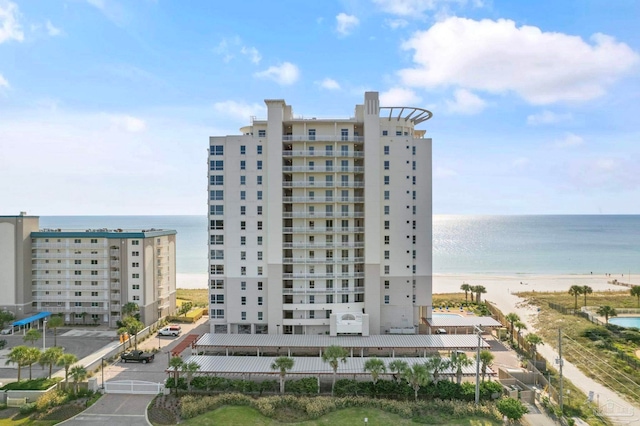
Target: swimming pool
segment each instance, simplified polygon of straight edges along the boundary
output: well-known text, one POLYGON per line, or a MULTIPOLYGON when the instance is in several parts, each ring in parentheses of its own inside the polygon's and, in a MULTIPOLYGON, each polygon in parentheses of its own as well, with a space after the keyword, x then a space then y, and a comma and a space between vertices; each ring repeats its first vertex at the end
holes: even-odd
POLYGON ((619 326, 628 328, 631 327, 640 328, 640 317, 615 317, 609 319, 609 323, 619 326))
POLYGON ((433 313, 432 316, 434 318, 448 317, 455 316, 460 317, 461 315, 453 313, 433 313))

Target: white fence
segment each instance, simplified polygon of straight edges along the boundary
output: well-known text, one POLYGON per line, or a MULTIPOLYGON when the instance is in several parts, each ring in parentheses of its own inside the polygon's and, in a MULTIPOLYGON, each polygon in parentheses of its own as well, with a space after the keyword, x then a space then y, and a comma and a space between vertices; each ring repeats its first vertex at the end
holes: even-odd
POLYGON ((131 380, 125 380, 121 381, 108 381, 104 383, 104 393, 121 394, 151 394, 155 395, 164 392, 164 385, 161 383, 131 380))

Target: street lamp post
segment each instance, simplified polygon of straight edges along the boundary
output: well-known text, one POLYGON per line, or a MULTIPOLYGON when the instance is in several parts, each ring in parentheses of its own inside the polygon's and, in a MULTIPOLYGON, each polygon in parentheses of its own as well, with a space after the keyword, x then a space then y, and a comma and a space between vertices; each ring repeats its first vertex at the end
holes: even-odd
POLYGON ((480 359, 481 337, 482 330, 478 326, 474 326, 477 332, 478 340, 477 350, 476 357, 476 375, 475 398, 475 405, 479 404, 480 378, 479 380, 480 372, 480 359))
POLYGON ((46 318, 43 322, 43 352, 46 348, 46 328, 47 322, 46 318))
POLYGON ((159 332, 157 336, 158 338, 158 350, 162 349, 161 348, 161 341, 159 332))
POLYGON ((101 366, 102 384, 102 389, 104 389, 104 358, 101 358, 101 366))

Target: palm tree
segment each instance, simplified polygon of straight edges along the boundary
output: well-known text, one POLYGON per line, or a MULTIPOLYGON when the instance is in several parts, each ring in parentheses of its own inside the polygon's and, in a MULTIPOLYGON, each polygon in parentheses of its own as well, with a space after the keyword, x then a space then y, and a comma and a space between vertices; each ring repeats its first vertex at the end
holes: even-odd
POLYGON ((275 359, 271 365, 271 369, 275 371, 276 370, 280 370, 280 393, 284 395, 285 389, 285 381, 286 373, 293 368, 294 364, 294 359, 289 357, 282 356, 275 359))
POLYGON ((400 377, 402 374, 404 370, 408 368, 408 364, 405 361, 398 359, 395 360, 390 362, 388 366, 388 368, 392 373, 396 373, 394 375, 396 382, 399 382, 400 377))
POLYGON ((31 343, 33 347, 34 346, 36 341, 40 339, 42 335, 38 330, 34 329, 29 329, 23 337, 23 340, 27 343, 31 343))
POLYGON ((187 382, 188 390, 190 393, 191 389, 191 382, 193 375, 193 373, 197 372, 200 368, 200 365, 196 362, 189 362, 187 363, 183 363, 181 367, 181 370, 185 372, 187 377, 187 382))
POLYGON ((531 346, 532 354, 532 359, 535 363, 536 357, 536 353, 537 345, 539 345, 543 343, 543 341, 541 337, 535 334, 531 333, 526 336, 525 339, 531 346))
POLYGON ((32 364, 37 363, 41 356, 41 352, 39 348, 29 347, 25 352, 24 365, 29 366, 29 380, 33 379, 32 378, 32 364))
POLYGON ((601 306, 596 312, 597 314, 605 317, 606 323, 607 324, 608 324, 609 318, 617 316, 617 313, 615 309, 610 306, 606 305, 605 306, 601 306))
POLYGON ((514 327, 517 329, 518 335, 518 345, 520 345, 521 334, 521 330, 526 330, 527 328, 526 324, 521 321, 517 321, 514 323, 514 327))
POLYGON ((474 297, 476 290, 477 286, 470 286, 469 289, 471 297, 471 302, 474 302, 474 297))
POLYGON ((572 285, 568 291, 570 295, 574 296, 575 300, 574 309, 577 310, 577 300, 578 296, 582 294, 583 287, 578 285, 572 285))
POLYGON ((176 390, 176 394, 178 391, 178 385, 179 373, 181 368, 184 363, 184 362, 181 357, 177 356, 175 356, 170 359, 169 363, 169 367, 172 367, 174 370, 174 383, 176 390))
POLYGON ((584 305, 586 308, 587 304, 587 295, 593 293, 593 289, 589 286, 585 285, 583 286, 582 287, 582 293, 584 296, 584 305))
POLYGON ((123 319, 127 317, 132 316, 139 311, 139 306, 134 302, 129 302, 125 304, 122 307, 121 311, 123 319))
POLYGON ((73 354, 68 353, 66 354, 62 354, 58 359, 56 363, 56 365, 64 367, 65 371, 65 383, 68 383, 68 380, 69 370, 72 365, 78 361, 78 358, 73 354))
POLYGON ((463 283, 460 288, 461 290, 465 292, 465 303, 468 303, 468 294, 471 289, 471 288, 470 284, 466 283, 463 283))
POLYGON ((72 367, 70 371, 71 376, 74 380, 75 386, 75 392, 78 393, 79 389, 79 382, 83 381, 87 376, 87 372, 84 366, 79 365, 75 365, 77 366, 72 367))
POLYGON ((373 383, 375 387, 380 375, 386 373, 386 367, 384 362, 380 359, 373 357, 375 358, 370 358, 365 362, 364 367, 364 371, 371 373, 373 383))
POLYGON ((62 316, 56 315, 51 317, 47 323, 48 327, 54 330, 54 346, 57 346, 57 328, 64 326, 64 320, 62 316))
POLYGON ((486 288, 484 286, 480 285, 476 286, 475 287, 476 299, 476 303, 481 303, 481 294, 486 294, 487 292, 486 288))
POLYGON ((418 392, 421 386, 423 386, 428 383, 429 373, 426 366, 422 364, 414 364, 414 365, 405 369, 402 374, 403 379, 413 388, 414 392, 414 397, 417 402, 418 396, 418 392))
POLYGON ((515 322, 516 322, 520 321, 520 317, 515 313, 510 313, 505 316, 505 318, 510 324, 510 338, 512 345, 513 343, 513 336, 514 326, 515 322))
POLYGON ((432 378, 434 383, 437 383, 439 380, 440 372, 450 367, 450 361, 443 358, 439 356, 433 356, 428 359, 425 364, 428 370, 431 371, 432 378))
POLYGON ((42 352, 39 361, 39 363, 44 366, 47 365, 49 366, 49 372, 48 377, 51 379, 53 363, 54 365, 63 353, 63 349, 58 347, 51 347, 42 352))
POLYGON ((632 288, 631 286, 630 292, 631 296, 636 296, 637 298, 638 308, 640 308, 640 286, 633 286, 632 288))
POLYGON ((463 353, 453 352, 451 359, 451 367, 455 368, 456 374, 457 384, 461 384, 463 372, 463 368, 472 365, 474 362, 463 353))
POLYGON ((133 316, 129 316, 123 320, 124 327, 129 335, 133 335, 135 343, 134 347, 137 351, 137 334, 144 328, 144 324, 133 316))
POLYGON ((6 364, 16 364, 18 368, 18 374, 17 381, 20 382, 21 378, 21 370, 22 366, 26 365, 26 353, 29 348, 23 345, 13 347, 10 352, 7 356, 6 364))
POLYGON ((322 358, 323 362, 327 362, 332 367, 333 371, 332 394, 333 397, 336 378, 338 367, 340 362, 346 363, 346 359, 348 355, 348 351, 344 348, 340 346, 336 345, 332 345, 327 347, 322 354, 322 358))
POLYGON ((494 356, 489 350, 481 350, 480 353, 480 359, 482 376, 482 380, 484 383, 486 374, 487 367, 491 366, 492 363, 495 357, 494 356))

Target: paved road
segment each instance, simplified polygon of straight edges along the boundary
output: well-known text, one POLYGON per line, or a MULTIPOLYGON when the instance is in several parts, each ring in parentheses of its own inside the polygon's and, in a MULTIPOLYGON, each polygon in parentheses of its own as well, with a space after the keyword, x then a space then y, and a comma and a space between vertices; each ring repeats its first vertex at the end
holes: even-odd
POLYGON ((156 395, 134 395, 106 394, 93 405, 83 412, 72 418, 58 424, 70 426, 101 425, 118 424, 130 426, 149 426, 150 424, 146 418, 146 408, 156 395))

